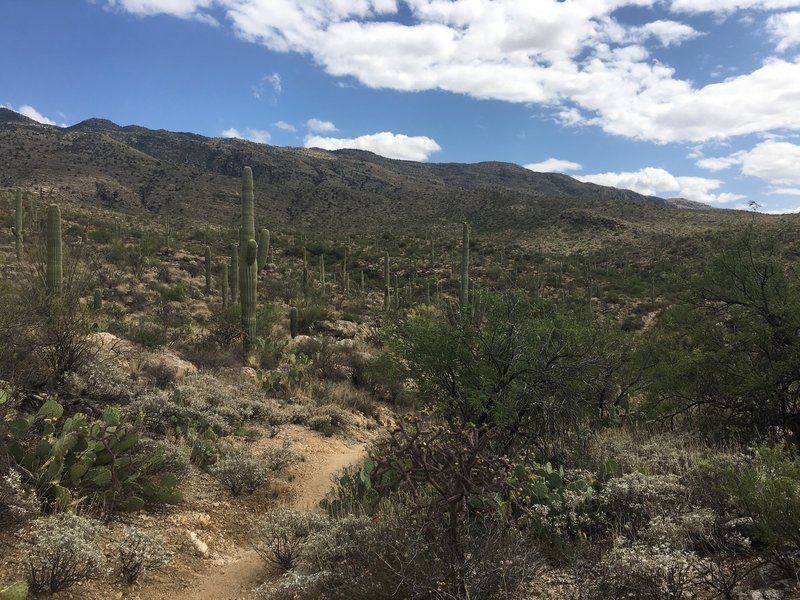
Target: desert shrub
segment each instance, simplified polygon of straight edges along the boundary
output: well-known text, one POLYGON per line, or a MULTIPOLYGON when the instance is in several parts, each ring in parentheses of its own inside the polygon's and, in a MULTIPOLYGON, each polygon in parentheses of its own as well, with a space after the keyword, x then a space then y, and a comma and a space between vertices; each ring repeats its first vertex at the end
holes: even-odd
POLYGON ((317 401, 334 404, 346 410, 359 412, 366 416, 376 416, 377 412, 377 408, 375 403, 370 394, 365 390, 356 388, 348 382, 341 382, 323 381, 316 385, 313 389, 314 396, 317 401))
POLYGON ((12 469, 0 478, 0 529, 23 521, 38 515, 40 506, 37 497, 34 491, 25 487, 20 473, 16 470, 12 469))
POLYGON ((124 405, 131 401, 136 391, 129 374, 111 361, 100 361, 95 357, 89 361, 78 371, 72 371, 66 374, 64 380, 64 391, 70 396, 83 398, 95 401, 101 405, 124 405))
POLYGON ((763 552, 768 560, 781 568, 794 578, 800 573, 800 458, 791 458, 783 445, 773 447, 763 446, 758 448, 753 456, 744 463, 734 457, 720 456, 707 464, 706 469, 715 474, 721 489, 729 498, 737 515, 752 519, 752 539, 755 547, 763 552))
POLYGON ((33 540, 32 544, 25 550, 23 558, 30 592, 37 593, 44 592, 53 593, 63 590, 79 582, 100 577, 106 559, 95 541, 101 525, 97 522, 71 513, 63 513, 36 519, 27 532, 29 538, 33 540))
POLYGON ((243 490, 251 494, 268 481, 269 470, 265 464, 250 457, 243 450, 232 450, 226 455, 217 460, 209 471, 224 484, 234 496, 239 496, 243 490))
POLYGON ((179 282, 172 284, 164 284, 159 286, 158 289, 159 294, 162 300, 169 302, 182 302, 186 300, 187 294, 185 285, 181 282, 179 282))
POLYGON ((291 465, 302 461, 304 457, 291 449, 291 441, 287 436, 280 447, 273 447, 265 449, 262 455, 262 459, 271 472, 278 472, 291 465))
POLYGON ((139 321, 128 330, 127 335, 129 340, 137 343, 149 348, 161 347, 167 343, 167 333, 164 327, 159 324, 149 320, 139 319, 139 321))
POLYGON ((135 584, 145 572, 152 570, 166 563, 169 558, 162 539, 157 535, 146 532, 136 527, 129 526, 125 528, 117 549, 118 566, 125 581, 129 584, 135 584))
POLYGON ((284 572, 288 571, 295 567, 302 550, 303 545, 311 534, 327 525, 325 518, 317 513, 300 512, 280 507, 270 511, 263 517, 259 519, 256 525, 256 540, 253 547, 262 559, 277 566, 284 572))
POLYGON ((329 404, 312 409, 307 419, 307 426, 312 429, 330 437, 347 426, 350 419, 348 413, 337 405, 329 404))
POLYGON ((617 540, 614 547, 602 559, 599 566, 599 577, 592 590, 592 597, 600 599, 680 600, 690 597, 693 575, 692 565, 694 557, 691 553, 672 549, 667 546, 653 546, 638 543, 630 544, 625 540, 617 540))
POLYGON ((636 471, 609 480, 598 495, 599 506, 605 515, 609 527, 618 532, 624 532, 633 537, 657 515, 673 515, 679 513, 687 507, 687 489, 682 485, 677 476, 671 475, 645 475, 636 471))

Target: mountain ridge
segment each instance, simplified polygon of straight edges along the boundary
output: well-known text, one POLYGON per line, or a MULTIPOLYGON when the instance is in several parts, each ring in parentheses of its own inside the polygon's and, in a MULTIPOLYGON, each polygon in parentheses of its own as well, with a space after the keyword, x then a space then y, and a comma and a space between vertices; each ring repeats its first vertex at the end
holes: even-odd
POLYGON ((251 165, 258 190, 270 200, 258 208, 267 221, 299 227, 333 227, 353 229, 445 223, 460 217, 478 221, 488 230, 529 230, 543 219, 549 223, 560 223, 562 211, 603 210, 613 219, 626 212, 636 212, 630 205, 654 206, 671 211, 685 209, 718 210, 683 199, 665 199, 580 181, 560 173, 537 173, 512 163, 489 161, 474 163, 424 163, 391 159, 364 150, 281 147, 235 139, 203 136, 195 133, 150 129, 136 125, 121 126, 107 119, 90 118, 68 127, 44 125, 8 109, 0 109, 0 186, 52 187, 88 202, 129 211, 163 212, 229 221, 234 213, 241 166, 251 165))

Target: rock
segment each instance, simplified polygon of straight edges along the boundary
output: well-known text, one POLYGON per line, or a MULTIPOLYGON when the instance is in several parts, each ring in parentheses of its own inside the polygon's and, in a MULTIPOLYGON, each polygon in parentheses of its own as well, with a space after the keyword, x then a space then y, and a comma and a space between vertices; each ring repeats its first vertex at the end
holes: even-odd
POLYGON ((187 530, 189 538, 199 555, 205 557, 208 553, 209 550, 207 544, 200 539, 194 531, 187 530))

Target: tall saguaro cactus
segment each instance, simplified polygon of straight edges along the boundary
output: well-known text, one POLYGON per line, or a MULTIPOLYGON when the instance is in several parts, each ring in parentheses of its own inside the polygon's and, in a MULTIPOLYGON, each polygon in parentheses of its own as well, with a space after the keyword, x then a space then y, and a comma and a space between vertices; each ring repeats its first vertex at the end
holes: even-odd
POLYGON ((15 212, 14 225, 12 228, 12 232, 15 238, 16 255, 16 259, 19 264, 23 261, 23 211, 22 192, 18 188, 16 191, 15 206, 15 212))
POLYGON ((258 256, 257 260, 259 272, 263 270, 267 263, 270 253, 270 231, 267 229, 261 229, 259 233, 258 246, 258 256))
POLYGON ((204 251, 205 275, 205 291, 208 295, 211 291, 211 278, 212 280, 211 271, 212 267, 211 262, 211 252, 210 247, 206 244, 204 251))
POLYGON ((256 336, 256 306, 257 300, 256 296, 257 280, 257 261, 258 243, 253 239, 248 240, 241 271, 241 315, 244 332, 244 353, 250 352, 253 348, 256 336))
POLYGON ((61 217, 60 208, 55 204, 48 206, 46 233, 46 284, 47 292, 52 296, 57 297, 61 295, 63 289, 62 268, 62 248, 61 217))
POLYGON ((462 226, 462 246, 461 269, 461 281, 459 298, 459 302, 462 310, 465 310, 468 304, 469 298, 469 223, 464 222, 462 226))
POLYGON ((298 312, 297 307, 291 306, 289 310, 289 314, 290 334, 291 338, 297 337, 298 333, 298 312))
POLYGON ((221 287, 222 303, 223 307, 228 307, 229 277, 229 273, 228 266, 227 262, 223 262, 222 266, 221 281, 221 287))
POLYGON ((239 233, 239 263, 240 269, 244 269, 244 257, 248 250, 249 240, 256 240, 255 226, 254 221, 254 203, 253 180, 252 169, 248 166, 243 168, 242 180, 241 203, 241 219, 239 233))
POLYGON ((390 260, 388 251, 384 251, 384 310, 388 311, 390 307, 390 260))
POLYGON ((324 297, 326 285, 325 268, 324 253, 320 255, 320 264, 319 262, 320 275, 321 289, 324 297))

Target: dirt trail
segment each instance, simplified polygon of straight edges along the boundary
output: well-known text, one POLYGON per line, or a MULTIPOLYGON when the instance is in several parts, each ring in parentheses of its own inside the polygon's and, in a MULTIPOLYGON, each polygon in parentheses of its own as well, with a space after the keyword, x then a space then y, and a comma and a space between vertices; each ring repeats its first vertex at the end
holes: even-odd
MULTIPOLYGON (((358 462, 365 456, 365 445, 361 443, 349 445, 339 438, 321 438, 317 435, 307 431, 300 434, 293 447, 305 456, 304 462, 289 469, 293 477, 290 487, 290 496, 285 503, 299 510, 319 510, 318 504, 331 487, 333 475, 342 468, 358 462)), ((251 591, 271 576, 270 570, 253 550, 239 547, 236 553, 220 566, 214 566, 200 576, 180 598, 195 600, 248 600, 253 597, 251 591)))

